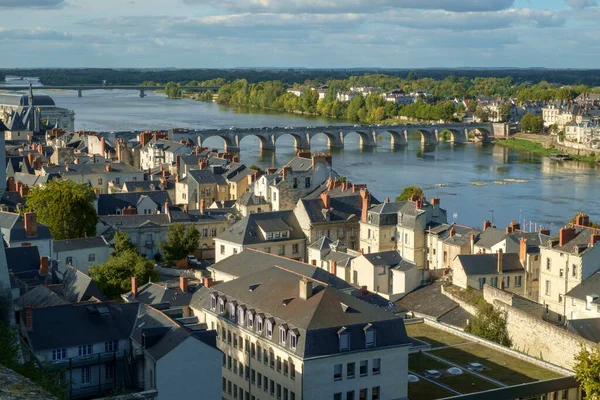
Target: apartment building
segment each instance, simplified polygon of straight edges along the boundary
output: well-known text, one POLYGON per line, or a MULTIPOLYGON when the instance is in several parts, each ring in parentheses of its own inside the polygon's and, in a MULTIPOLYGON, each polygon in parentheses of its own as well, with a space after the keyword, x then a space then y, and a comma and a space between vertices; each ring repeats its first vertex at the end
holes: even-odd
POLYGON ((218 347, 224 352, 222 363, 222 398, 230 400, 276 398, 286 400, 315 399, 371 399, 407 399, 408 349, 410 344, 401 318, 314 279, 275 266, 257 273, 214 286, 204 305, 206 324, 219 332, 218 347))
POLYGON ((567 312, 567 306, 564 298, 566 294, 598 271, 600 267, 598 260, 600 256, 600 246, 595 244, 600 240, 600 231, 589 226, 589 219, 587 215, 579 214, 576 219, 576 224, 561 228, 558 234, 540 245, 541 255, 539 300, 546 308, 545 318, 558 322, 564 322, 567 312))
POLYGON ((565 294, 565 302, 566 310, 565 315, 568 321, 582 319, 596 319, 600 318, 600 272, 595 273, 565 294))

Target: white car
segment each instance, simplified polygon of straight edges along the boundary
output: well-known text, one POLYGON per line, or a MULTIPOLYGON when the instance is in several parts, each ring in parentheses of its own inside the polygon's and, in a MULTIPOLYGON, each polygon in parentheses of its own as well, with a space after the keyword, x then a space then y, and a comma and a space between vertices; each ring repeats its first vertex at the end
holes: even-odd
POLYGON ((187 258, 188 267, 189 266, 196 266, 200 264, 196 257, 192 255, 188 255, 187 258))

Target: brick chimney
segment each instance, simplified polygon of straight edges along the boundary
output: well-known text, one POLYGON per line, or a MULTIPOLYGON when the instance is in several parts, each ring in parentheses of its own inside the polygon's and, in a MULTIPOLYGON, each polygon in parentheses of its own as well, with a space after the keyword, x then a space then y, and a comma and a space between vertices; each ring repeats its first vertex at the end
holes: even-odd
POLYGON ((26 237, 30 237, 37 236, 38 232, 37 220, 37 216, 36 213, 30 212, 29 213, 25 213, 24 218, 24 225, 26 232, 26 237))
POLYGON ((207 288, 208 288, 212 287, 213 283, 213 281, 212 277, 208 276, 204 276, 203 279, 203 286, 207 288))
POLYGON ((307 277, 303 277, 303 278, 299 280, 299 298, 302 300, 308 300, 313 294, 313 284, 312 280, 308 279, 307 277))
POLYGON ((323 202, 325 210, 326 209, 330 209, 331 207, 331 198, 329 194, 330 193, 324 192, 322 193, 321 193, 320 197, 323 202))
POLYGON ((77 164, 81 164, 80 163, 79 157, 75 157, 74 162, 74 164, 79 165, 77 164))
POLYGON ((187 277, 181 276, 179 282, 179 286, 182 292, 187 293, 188 291, 188 286, 189 280, 187 277))
POLYGON ((483 229, 484 232, 486 229, 491 227, 492 225, 490 221, 486 220, 484 220, 483 229))
POLYGON ((188 214, 189 212, 189 206, 187 203, 183 205, 183 209, 184 213, 188 214))
POLYGON ((40 171, 42 167, 42 160, 41 156, 37 156, 34 162, 34 169, 40 171))
POLYGON ((576 221, 575 224, 581 226, 589 227, 590 225, 590 221, 589 216, 583 213, 579 213, 576 217, 576 221))
POLYGON ((312 259, 311 261, 311 265, 316 266, 317 260, 316 259, 312 259))
POLYGON ((29 330, 32 330, 33 326, 32 315, 32 309, 30 305, 29 304, 25 306, 23 313, 23 317, 25 328, 29 330))
POLYGON ((361 286, 360 289, 360 296, 365 296, 369 293, 367 287, 368 286, 361 286))
POLYGON ((206 205, 205 203, 205 199, 203 198, 201 199, 200 200, 200 204, 199 206, 200 214, 203 215, 205 214, 206 205))
POLYGON ((520 224, 518 223, 513 219, 510 224, 511 230, 511 232, 515 232, 520 230, 520 224))
POLYGON ((439 197, 436 197, 431 199, 431 205, 434 206, 438 206, 439 208, 440 204, 440 200, 439 197))
POLYGON ((550 229, 543 228, 541 229, 540 229, 539 233, 543 235, 549 236, 550 234, 550 229))
POLYGON ((415 208, 418 209, 422 209, 423 207, 423 200, 421 199, 419 199, 415 201, 415 208))
POLYGON ((512 233, 513 231, 512 227, 510 226, 508 226, 505 231, 507 234, 512 233))
POLYGON ((138 293, 138 289, 137 282, 135 276, 131 277, 131 289, 132 295, 133 297, 137 297, 138 293))
POLYGON ((105 168, 106 172, 111 172, 112 170, 112 166, 110 164, 106 164, 105 168))
POLYGON ((390 199, 391 198, 387 197, 386 196, 385 203, 390 203, 390 199))
POLYGON ((520 241, 520 259, 522 264, 525 265, 526 261, 527 251, 527 241, 523 236, 520 241))
POLYGON ((167 201, 165 201, 164 206, 164 212, 165 214, 169 214, 169 202, 167 201))
POLYGON ((471 234, 470 237, 470 254, 474 254, 475 239, 475 235, 473 234, 471 234))
POLYGON ((564 227, 560 229, 559 236, 559 246, 563 246, 570 241, 575 238, 576 234, 576 232, 575 228, 569 227, 564 227))
POLYGON ((26 184, 22 184, 20 187, 19 194, 20 192, 21 197, 24 197, 28 194, 29 190, 29 186, 26 184))
POLYGON ((367 222, 367 218, 368 210, 370 207, 370 194, 368 190, 366 189, 361 189, 360 193, 362 201, 361 214, 361 221, 363 222, 367 222))
POLYGON ((590 237, 590 247, 593 247, 599 240, 600 242, 600 235, 592 233, 590 237))
POLYGON ((285 182, 287 176, 290 171, 291 173, 291 167, 283 167, 282 172, 282 178, 285 182))
POLYGON ((502 249, 498 249, 497 254, 497 270, 498 274, 502 274, 503 272, 503 251, 502 249))
POLYGON ((330 272, 332 275, 336 275, 337 273, 337 262, 335 261, 331 261, 330 268, 330 272))
POLYGON ((454 227, 452 227, 449 232, 449 236, 451 237, 455 236, 455 231, 454 227))
POLYGON ((49 273, 49 259, 47 256, 43 256, 41 257, 40 258, 40 263, 39 274, 42 275, 48 275, 49 273))
POLYGON ((13 177, 9 177, 8 179, 7 188, 9 192, 15 192, 17 191, 16 186, 15 178, 13 177))

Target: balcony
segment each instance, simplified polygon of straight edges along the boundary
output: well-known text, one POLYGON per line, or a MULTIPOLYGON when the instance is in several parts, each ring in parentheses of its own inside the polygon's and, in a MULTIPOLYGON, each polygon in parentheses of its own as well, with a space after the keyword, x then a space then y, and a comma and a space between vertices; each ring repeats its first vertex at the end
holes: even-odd
POLYGON ((114 360, 122 360, 124 357, 122 353, 104 352, 105 353, 100 353, 60 360, 53 361, 52 364, 63 368, 76 368, 93 365, 98 365, 113 361, 114 360))

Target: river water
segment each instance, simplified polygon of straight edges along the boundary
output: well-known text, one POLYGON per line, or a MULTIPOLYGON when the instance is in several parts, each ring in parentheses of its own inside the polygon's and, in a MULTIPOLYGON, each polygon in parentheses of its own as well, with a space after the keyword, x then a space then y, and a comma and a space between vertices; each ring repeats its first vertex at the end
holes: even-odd
MULTIPOLYGON (((422 148, 419 137, 411 137, 408 146, 392 149, 388 138, 384 136, 376 149, 360 150, 357 134, 347 136, 345 149, 332 150, 334 169, 354 183, 366 183, 373 194, 382 202, 386 197, 395 198, 404 186, 415 185, 423 187, 427 197, 440 196, 442 207, 447 209, 449 221, 481 228, 484 219, 493 219, 498 227, 504 227, 513 219, 525 224, 527 229, 544 226, 556 230, 580 210, 589 213, 593 220, 600 220, 600 187, 597 183, 599 171, 596 167, 576 162, 554 163, 545 158, 488 144, 453 145, 448 142, 422 148)), ((139 98, 137 91, 84 91, 82 98, 78 98, 76 92, 49 92, 58 106, 75 110, 77 129, 108 131, 166 129, 173 127, 206 128, 333 125, 339 122, 320 118, 308 118, 296 115, 253 113, 246 110, 225 108, 216 104, 185 100, 171 100, 159 94, 150 94, 145 98, 139 98)), ((278 140, 276 152, 260 153, 258 138, 249 137, 242 140, 240 159, 247 165, 255 164, 264 168, 281 166, 294 156, 293 139, 286 136, 278 140)), ((312 141, 312 151, 327 151, 327 141, 322 134, 312 141)), ((223 148, 222 139, 212 137, 203 144, 209 147, 223 148)))

